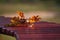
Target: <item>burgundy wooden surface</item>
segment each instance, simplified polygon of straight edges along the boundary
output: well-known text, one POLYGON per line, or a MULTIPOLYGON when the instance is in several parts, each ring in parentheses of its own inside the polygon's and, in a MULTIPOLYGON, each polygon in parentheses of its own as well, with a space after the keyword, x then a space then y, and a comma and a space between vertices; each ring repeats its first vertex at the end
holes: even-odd
POLYGON ((17 34, 17 40, 60 40, 60 24, 53 23, 49 22, 36 22, 38 23, 34 23, 33 28, 29 27, 30 25, 27 27, 5 27, 8 29, 16 32, 17 34))

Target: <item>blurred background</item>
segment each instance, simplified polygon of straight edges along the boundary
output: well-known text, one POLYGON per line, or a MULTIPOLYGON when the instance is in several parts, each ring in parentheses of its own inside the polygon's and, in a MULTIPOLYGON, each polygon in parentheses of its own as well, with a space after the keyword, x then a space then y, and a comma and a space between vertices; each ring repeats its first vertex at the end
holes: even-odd
POLYGON ((36 15, 40 15, 40 17, 41 17, 43 21, 47 21, 60 23, 60 0, 0 0, 0 16, 4 16, 8 17, 17 16, 16 13, 17 10, 20 10, 24 12, 26 17, 28 16, 29 17, 33 15, 31 14, 36 15))
POLYGON ((16 40, 16 38, 15 37, 7 36, 9 35, 0 34, 0 40, 16 40))
MULTIPOLYGON (((42 19, 42 21, 46 21, 53 22, 60 23, 60 0, 0 0, 0 16, 10 17, 14 16, 18 16, 16 13, 17 10, 23 11, 24 12, 26 17, 29 17, 35 15, 40 15, 40 16, 42 19)), ((1 36, 3 40, 9 40, 10 39, 11 40, 17 40, 15 38, 11 38, 5 35, 1 35, 0 33, 0 38, 1 40, 1 36), (9 39, 5 39, 8 38, 9 38, 9 39)))

